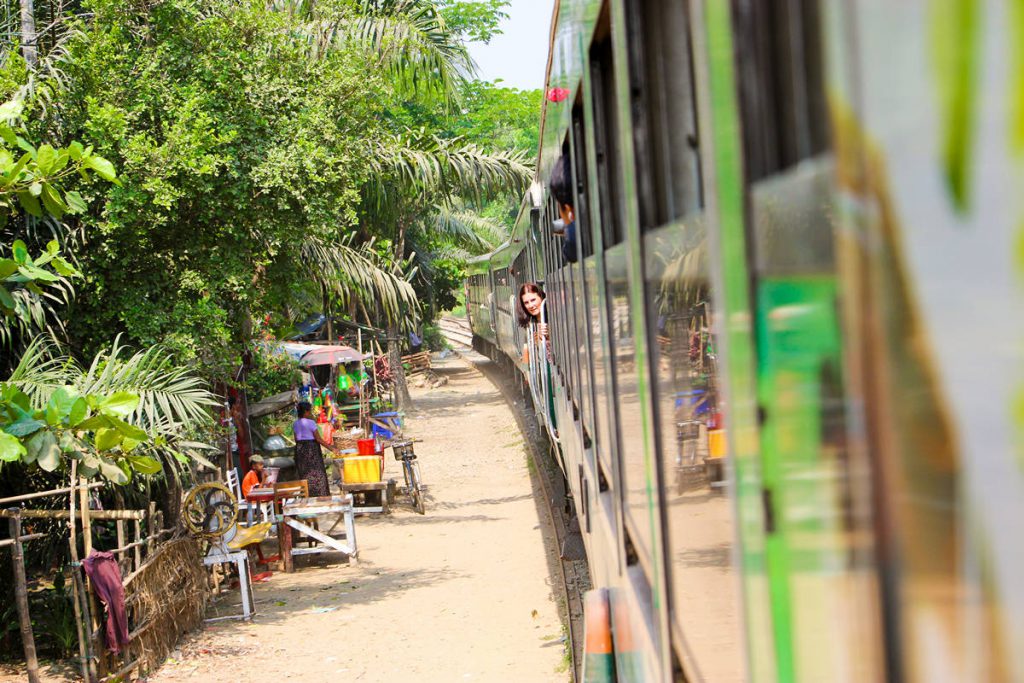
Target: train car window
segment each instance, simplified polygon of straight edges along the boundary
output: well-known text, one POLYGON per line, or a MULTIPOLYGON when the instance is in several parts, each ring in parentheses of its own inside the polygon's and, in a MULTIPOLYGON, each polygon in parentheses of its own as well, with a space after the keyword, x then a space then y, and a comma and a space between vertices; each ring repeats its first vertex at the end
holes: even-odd
MULTIPOLYGON (((667 0, 638 0, 628 4, 627 19, 631 109, 643 261, 644 296, 651 375, 651 404, 663 526, 673 650, 693 680, 734 681, 745 680, 740 584, 735 545, 738 535, 732 502, 726 492, 724 409, 713 303, 718 293, 712 289, 705 223, 691 30, 687 3, 667 0)), ((627 513, 633 516, 632 552, 643 567, 650 542, 639 521, 651 494, 637 488, 647 471, 635 447, 623 445, 623 473, 627 513)), ((620 376, 619 395, 629 395, 629 384, 620 376)))
POLYGON ((495 305, 498 310, 507 314, 511 314, 509 307, 509 281, 508 268, 502 268, 495 271, 495 296, 496 300, 495 305))
POLYGON ((701 185, 694 77, 690 29, 687 3, 668 0, 639 0, 627 4, 627 23, 629 36, 630 92, 641 228, 650 229, 693 213, 703 205, 701 185))
POLYGON ((749 182, 754 182, 827 150, 829 145, 828 115, 823 77, 819 0, 799 0, 781 3, 766 3, 755 0, 735 0, 736 43, 748 47, 738 51, 740 100, 743 123, 744 165, 749 182))
POLYGON ((618 135, 618 116, 615 92, 616 88, 609 16, 606 7, 595 29, 595 37, 590 51, 591 83, 593 94, 594 132, 597 176, 604 248, 608 249, 624 240, 625 236, 621 212, 622 202, 619 175, 621 165, 618 135))
POLYGON ((572 146, 573 170, 576 200, 574 206, 579 253, 581 261, 593 255, 594 251, 588 207, 589 197, 587 186, 587 171, 586 146, 583 123, 583 109, 581 104, 577 104, 572 111, 572 146))
POLYGON ((844 365, 846 338, 840 324, 832 181, 834 177, 824 79, 820 0, 792 0, 782 3, 734 0, 736 56, 744 167, 748 258, 759 410, 759 455, 764 499, 772 540, 766 559, 769 583, 773 586, 771 608, 780 670, 792 672, 793 680, 885 680, 880 635, 887 634, 881 621, 877 578, 865 569, 873 564, 870 480, 871 464, 865 452, 850 448, 844 365), (802 605, 801 587, 811 585, 828 600, 826 606, 812 610, 802 605), (846 659, 849 652, 858 652, 855 662, 846 659), (841 624, 834 621, 833 614, 844 614, 841 624))
POLYGON ((597 282, 597 265, 595 259, 589 206, 588 166, 582 96, 580 96, 572 112, 570 135, 576 200, 574 205, 577 237, 580 259, 575 271, 578 275, 577 307, 578 323, 578 338, 581 350, 580 363, 581 380, 580 387, 580 399, 583 418, 584 443, 597 451, 594 441, 598 433, 595 399, 595 355, 600 359, 599 342, 594 339, 594 292, 597 282))

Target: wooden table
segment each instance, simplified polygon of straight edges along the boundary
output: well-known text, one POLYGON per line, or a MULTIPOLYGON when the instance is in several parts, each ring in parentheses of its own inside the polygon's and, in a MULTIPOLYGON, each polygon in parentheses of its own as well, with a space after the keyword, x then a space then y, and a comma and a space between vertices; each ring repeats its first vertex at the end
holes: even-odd
POLYGON ((340 487, 343 492, 349 494, 379 492, 381 499, 381 504, 378 506, 367 504, 365 500, 366 496, 364 494, 364 505, 353 505, 353 509, 354 513, 390 513, 390 509, 391 495, 394 488, 394 480, 387 481, 360 483, 350 483, 352 484, 341 483, 340 487))
POLYGON ((294 571, 293 556, 336 551, 346 554, 350 563, 358 563, 358 550, 356 538, 352 495, 346 494, 311 498, 284 503, 279 516, 281 525, 278 535, 285 572, 290 573, 294 571), (301 519, 311 515, 319 516, 332 514, 338 516, 333 525, 325 532, 312 528, 301 519), (292 530, 296 531, 320 542, 320 545, 307 548, 293 548, 292 537, 292 530), (344 534, 340 536, 332 534, 337 526, 344 521, 344 534))

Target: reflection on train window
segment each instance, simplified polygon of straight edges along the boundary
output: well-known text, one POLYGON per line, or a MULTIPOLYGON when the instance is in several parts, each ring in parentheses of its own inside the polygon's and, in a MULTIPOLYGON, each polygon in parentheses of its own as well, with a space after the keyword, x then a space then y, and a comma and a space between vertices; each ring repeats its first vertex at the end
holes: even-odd
MULTIPOLYGON (((731 683, 745 680, 745 657, 738 568, 735 563, 737 527, 727 485, 725 411, 714 306, 716 293, 711 286, 703 205, 691 40, 687 4, 665 0, 639 0, 629 6, 631 96, 642 243, 648 345, 653 373, 652 399, 656 450, 655 465, 659 470, 668 566, 671 632, 675 653, 695 680, 731 683)), ((640 464, 626 463, 627 509, 635 512, 643 499, 635 488, 640 464)), ((639 552, 643 538, 634 536, 639 552)))
POLYGON ((831 186, 832 170, 822 62, 819 0, 774 3, 740 0, 736 4, 737 40, 751 49, 738 51, 738 68, 744 156, 753 313, 757 346, 757 392, 761 409, 760 454, 765 506, 773 522, 766 558, 778 668, 796 680, 883 680, 878 601, 880 589, 871 567, 874 552, 868 506, 856 503, 867 498, 866 462, 856 462, 847 444, 843 336, 840 332, 831 186))

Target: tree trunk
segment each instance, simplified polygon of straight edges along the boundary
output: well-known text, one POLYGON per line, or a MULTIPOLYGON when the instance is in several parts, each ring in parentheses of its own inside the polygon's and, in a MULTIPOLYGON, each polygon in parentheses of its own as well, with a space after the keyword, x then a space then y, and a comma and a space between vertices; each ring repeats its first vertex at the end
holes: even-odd
MULTIPOLYGON (((389 321, 387 329, 388 354, 395 388, 395 397, 398 410, 407 410, 412 408, 412 402, 401 360, 401 344, 402 334, 397 323, 389 321)), ((395 250, 395 263, 400 262, 404 257, 405 242, 407 225, 405 218, 398 220, 398 231, 395 250)))
POLYGON ((322 291, 323 309, 323 313, 326 319, 326 338, 328 342, 334 342, 333 324, 330 300, 330 294, 326 284, 322 284, 321 287, 322 291))
POLYGON ((398 410, 407 410, 412 408, 412 401, 401 360, 401 334, 397 326, 392 324, 388 326, 387 336, 389 363, 391 367, 393 379, 395 386, 395 398, 398 410))
POLYGON ((34 16, 33 0, 20 0, 22 54, 26 62, 31 67, 35 67, 37 60, 37 37, 34 16))

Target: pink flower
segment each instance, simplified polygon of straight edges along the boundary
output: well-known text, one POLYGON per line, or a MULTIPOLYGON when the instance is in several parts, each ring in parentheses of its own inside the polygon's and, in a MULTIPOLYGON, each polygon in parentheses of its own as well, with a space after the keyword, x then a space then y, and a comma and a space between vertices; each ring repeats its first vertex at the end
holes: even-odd
POLYGON ((570 90, 556 87, 548 90, 547 95, 546 94, 548 100, 555 103, 561 102, 567 99, 570 94, 570 90))

